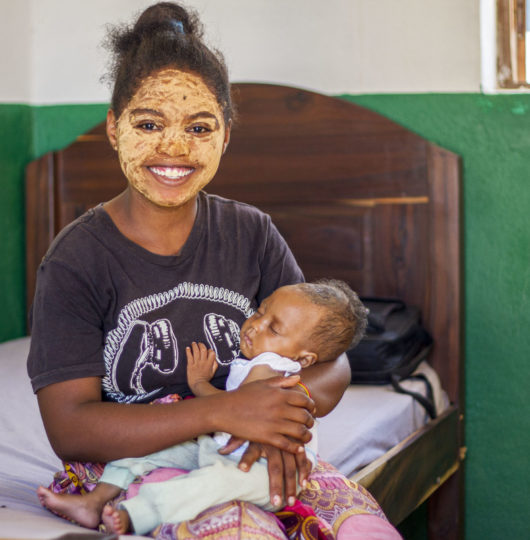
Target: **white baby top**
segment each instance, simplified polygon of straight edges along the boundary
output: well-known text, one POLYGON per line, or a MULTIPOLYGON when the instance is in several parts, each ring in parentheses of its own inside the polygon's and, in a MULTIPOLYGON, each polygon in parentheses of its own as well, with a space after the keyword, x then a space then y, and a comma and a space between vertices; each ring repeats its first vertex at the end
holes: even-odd
POLYGON ((230 372, 226 381, 226 390, 228 391, 237 389, 248 375, 251 370, 258 365, 267 365, 276 371, 285 372, 285 377, 297 373, 301 370, 301 365, 297 362, 272 352, 265 352, 250 360, 238 358, 233 361, 230 365, 230 372))

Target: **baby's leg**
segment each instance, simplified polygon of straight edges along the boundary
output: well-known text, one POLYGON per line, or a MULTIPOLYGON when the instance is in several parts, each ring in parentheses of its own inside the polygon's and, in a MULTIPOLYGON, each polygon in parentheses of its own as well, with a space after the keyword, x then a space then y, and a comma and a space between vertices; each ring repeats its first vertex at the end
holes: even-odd
POLYGON ((96 528, 99 524, 102 511, 105 504, 120 493, 121 489, 115 485, 99 482, 92 491, 82 495, 58 494, 42 486, 37 489, 37 494, 41 504, 53 512, 69 520, 74 521, 85 527, 92 528, 96 528))
POLYGON ((130 519, 126 510, 119 508, 115 508, 110 505, 107 505, 103 508, 102 517, 103 522, 108 530, 117 534, 125 534, 130 532, 130 519))
POLYGON ((169 448, 142 457, 134 458, 124 458, 107 463, 100 480, 109 483, 119 486, 123 489, 127 489, 130 484, 136 477, 144 475, 158 468, 176 468, 190 470, 198 467, 198 445, 196 441, 187 441, 169 448))
POLYGON ((177 523, 192 519, 204 510, 212 506, 233 500, 240 500, 253 503, 267 510, 276 509, 269 502, 269 485, 267 467, 263 462, 255 463, 249 472, 243 472, 237 468, 237 463, 217 454, 210 465, 164 482, 151 483, 142 485, 137 496, 122 502, 121 507, 127 510, 135 532, 143 535, 162 523, 177 523))

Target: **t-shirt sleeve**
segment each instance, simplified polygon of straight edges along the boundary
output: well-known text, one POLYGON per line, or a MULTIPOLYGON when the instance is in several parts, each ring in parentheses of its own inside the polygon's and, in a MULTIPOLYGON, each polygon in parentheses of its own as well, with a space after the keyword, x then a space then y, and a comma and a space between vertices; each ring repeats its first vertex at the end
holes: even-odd
POLYGON ((269 220, 263 257, 261 262, 262 272, 262 277, 257 297, 258 304, 267 297, 279 287, 292 284, 299 283, 304 281, 304 276, 296 261, 294 256, 286 242, 272 221, 269 220))
POLYGON ((53 261, 45 260, 39 268, 37 275, 37 288, 30 316, 31 336, 31 344, 28 360, 28 371, 34 392, 50 384, 72 379, 104 375, 102 318, 93 286, 83 277, 82 273, 66 265, 53 261))

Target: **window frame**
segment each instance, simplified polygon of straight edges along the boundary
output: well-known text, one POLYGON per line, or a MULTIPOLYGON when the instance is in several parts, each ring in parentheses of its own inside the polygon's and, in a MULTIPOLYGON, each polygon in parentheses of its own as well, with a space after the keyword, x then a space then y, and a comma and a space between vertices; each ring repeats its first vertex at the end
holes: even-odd
POLYGON ((497 0, 496 12, 497 32, 497 51, 496 84, 499 89, 529 89, 530 85, 527 81, 526 68, 526 0, 497 0))

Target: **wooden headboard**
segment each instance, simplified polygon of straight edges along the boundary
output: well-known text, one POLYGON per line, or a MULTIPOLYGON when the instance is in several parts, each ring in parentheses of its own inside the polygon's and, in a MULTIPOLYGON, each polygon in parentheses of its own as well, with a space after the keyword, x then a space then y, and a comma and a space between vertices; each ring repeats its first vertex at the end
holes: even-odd
MULTIPOLYGON (((346 280, 362 295, 399 297, 421 308, 425 323, 436 341, 431 360, 453 402, 462 404, 463 378, 461 355, 461 302, 460 169, 458 157, 377 114, 343 100, 288 87, 256 84, 235 84, 234 91, 240 119, 233 130, 231 143, 216 177, 208 187, 208 191, 253 204, 268 212, 291 247, 308 280, 320 277, 334 277, 346 280)), ((104 125, 100 125, 63 150, 48 154, 28 166, 26 193, 27 231, 27 282, 28 302, 33 298, 36 268, 52 239, 60 229, 91 206, 116 196, 126 185, 114 152, 106 140, 104 125)))

